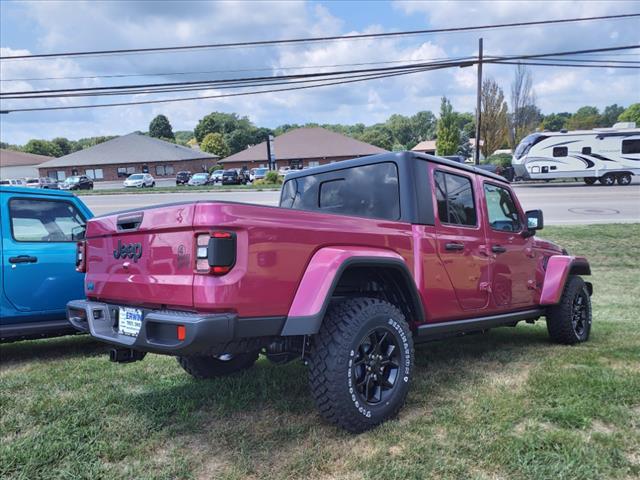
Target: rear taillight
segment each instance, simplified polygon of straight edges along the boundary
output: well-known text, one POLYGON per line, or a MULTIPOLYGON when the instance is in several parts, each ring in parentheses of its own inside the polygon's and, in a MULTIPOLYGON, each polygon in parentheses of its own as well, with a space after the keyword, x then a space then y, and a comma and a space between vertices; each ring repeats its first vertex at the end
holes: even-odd
POLYGON ((76 257, 75 262, 76 270, 82 273, 86 272, 86 241, 78 241, 76 247, 76 257))
POLYGON ((236 259, 236 237, 234 233, 222 231, 215 231, 208 233, 196 234, 196 263, 195 267, 197 272, 216 275, 223 275, 229 272, 234 266, 236 259))

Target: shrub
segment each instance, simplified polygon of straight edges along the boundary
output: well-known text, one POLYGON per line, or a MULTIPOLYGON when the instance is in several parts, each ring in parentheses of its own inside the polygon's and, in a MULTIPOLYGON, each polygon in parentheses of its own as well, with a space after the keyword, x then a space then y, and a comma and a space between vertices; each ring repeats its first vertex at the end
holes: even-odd
POLYGON ((492 164, 501 167, 505 168, 511 166, 512 156, 504 153, 492 155, 486 158, 483 163, 492 164))
POLYGON ((280 184, 282 183, 282 179, 276 171, 267 171, 264 179, 266 183, 271 184, 280 184))

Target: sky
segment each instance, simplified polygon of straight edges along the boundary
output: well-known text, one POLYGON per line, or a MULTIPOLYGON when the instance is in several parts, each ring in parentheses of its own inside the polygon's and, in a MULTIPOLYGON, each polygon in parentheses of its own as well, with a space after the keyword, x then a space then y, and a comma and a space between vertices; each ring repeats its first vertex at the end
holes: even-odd
MULTIPOLYGON (((274 2, 68 1, 0 1, 0 50, 2 56, 71 51, 154 47, 426 29, 640 12, 640 1, 531 2, 513 1, 456 1, 438 2, 386 1, 368 2, 311 0, 274 2)), ((280 74, 306 71, 293 69, 324 70, 326 65, 405 60, 413 61, 477 55, 478 36, 483 36, 485 55, 514 55, 640 44, 640 22, 639 18, 488 30, 480 32, 418 35, 409 37, 311 43, 288 46, 219 49, 156 54, 1 61, 0 70, 2 92, 221 78, 240 75, 280 74), (150 73, 145 77, 38 80, 12 80, 48 77, 74 77, 150 73), (209 74, 171 75, 167 73, 217 71, 209 74)), ((423 109, 438 112, 442 95, 450 99, 456 111, 475 111, 476 68, 469 66, 354 84, 298 91, 152 105, 0 115, 0 140, 21 145, 32 138, 49 139, 60 136, 75 139, 92 136, 125 134, 137 130, 146 131, 154 115, 165 114, 176 130, 191 130, 204 115, 213 111, 234 112, 250 118, 256 125, 273 128, 284 123, 378 123, 395 113, 410 115, 423 109)), ((636 70, 540 67, 531 67, 537 104, 543 113, 574 111, 582 105, 606 106, 615 103, 625 106, 640 101, 640 76, 636 70)), ((2 100, 0 108, 85 104, 87 99, 2 100)), ((515 66, 484 65, 484 75, 500 83, 508 100, 515 66)), ((146 95, 89 99, 93 103, 148 99, 146 95)), ((639 50, 634 51, 605 57, 640 61, 639 50)), ((213 89, 197 93, 202 96, 222 93, 213 89)), ((163 98, 174 98, 185 94, 168 92, 163 98)))

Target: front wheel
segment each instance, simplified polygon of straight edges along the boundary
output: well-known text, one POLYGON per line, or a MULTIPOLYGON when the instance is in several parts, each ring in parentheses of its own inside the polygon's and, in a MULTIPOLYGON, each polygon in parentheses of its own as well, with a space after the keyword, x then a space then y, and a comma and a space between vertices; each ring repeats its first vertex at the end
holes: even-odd
POLYGON ((592 313, 590 296, 587 286, 580 276, 570 276, 567 280, 560 302, 556 305, 549 308, 546 315, 548 332, 552 340, 557 343, 566 344, 574 344, 587 341, 589 337, 592 323, 592 313))
POLYGON ((358 433, 371 429, 397 414, 404 404, 408 392, 413 371, 414 357, 412 334, 402 313, 393 305, 380 299, 363 297, 350 299, 331 307, 325 318, 318 334, 313 337, 309 360, 309 380, 311 392, 321 415, 328 421, 351 432, 358 433))
POLYGON ((211 379, 232 374, 252 367, 258 358, 259 350, 244 353, 234 354, 225 354, 217 356, 178 356, 177 361, 184 370, 195 378, 200 379, 211 379))
POLYGON ((585 177, 583 180, 586 185, 594 185, 597 180, 597 178, 591 177, 585 177))
POLYGON ((627 185, 631 184, 632 180, 632 177, 630 173, 622 173, 617 176, 617 181, 619 185, 627 185))

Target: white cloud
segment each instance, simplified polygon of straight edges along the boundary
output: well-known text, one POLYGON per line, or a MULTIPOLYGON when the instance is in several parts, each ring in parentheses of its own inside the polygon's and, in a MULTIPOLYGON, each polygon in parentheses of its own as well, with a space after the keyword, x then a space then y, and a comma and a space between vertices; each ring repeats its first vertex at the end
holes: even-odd
MULTIPOLYGON (((337 18, 332 12, 332 3, 278 2, 97 2, 31 2, 11 5, 38 27, 23 34, 33 43, 29 50, 43 52, 213 43, 402 30, 406 26, 384 18, 355 32, 348 18, 337 18)), ((108 75, 133 72, 142 73, 239 70, 273 68, 278 74, 312 70, 289 70, 291 66, 304 67, 399 60, 412 62, 438 58, 475 55, 478 35, 485 39, 485 54, 529 53, 639 43, 640 30, 627 20, 596 24, 589 22, 582 24, 409 37, 321 43, 266 48, 183 51, 177 53, 2 62, 1 78, 108 75)), ((377 123, 393 113, 412 114, 425 108, 438 112, 441 96, 448 96, 457 110, 474 111, 475 105, 476 68, 457 68, 339 86, 261 95, 129 107, 0 116, 2 140, 21 143, 33 137, 50 138, 57 136, 76 137, 122 133, 146 129, 150 120, 158 113, 167 114, 175 129, 192 129, 200 118, 214 109, 246 115, 259 125, 274 126, 284 123, 324 122, 331 123, 377 123)), ((418 19, 428 28, 597 15, 629 11, 629 2, 548 2, 540 9, 540 2, 448 2, 394 2, 399 18, 418 19)), ((628 104, 637 99, 639 78, 635 71, 592 69, 561 69, 541 67, 533 70, 535 90, 543 112, 570 111, 586 103, 602 107, 610 103, 628 104)), ((39 82, 2 83, 3 91, 59 87, 104 85, 205 79, 214 75, 176 75, 39 82)), ((485 75, 497 79, 507 96, 514 66, 485 65, 485 75)), ((2 36, 2 56, 29 52, 17 39, 2 36)), ((215 73, 215 78, 266 74, 267 71, 215 73)), ((69 106, 94 100, 67 99, 69 106)), ((106 97, 95 103, 114 102, 122 97, 106 97)), ((199 96, 216 95, 215 90, 200 91, 199 96)), ((37 104, 59 104, 58 99, 37 104)), ((164 98, 181 96, 174 92, 164 98)))

